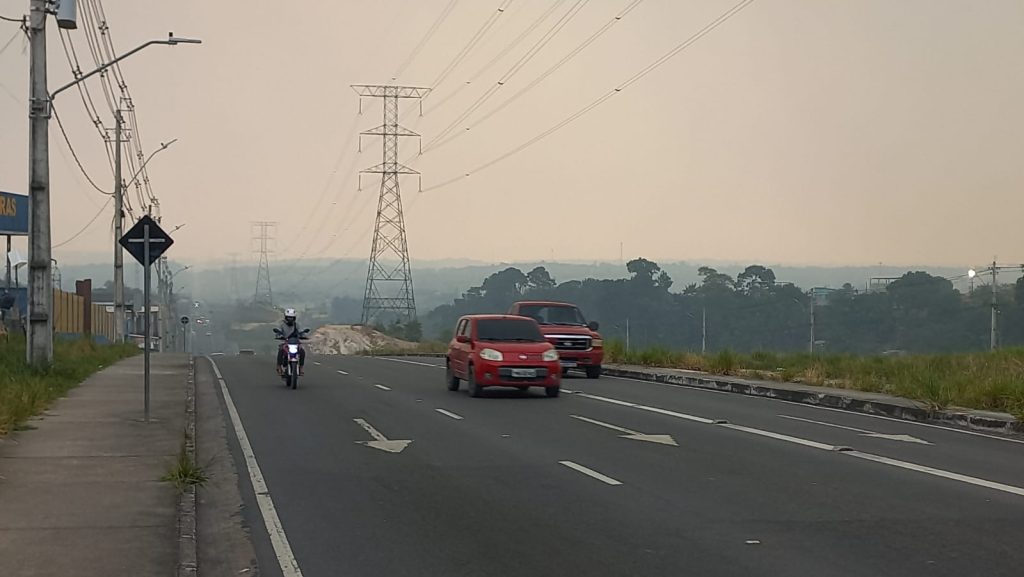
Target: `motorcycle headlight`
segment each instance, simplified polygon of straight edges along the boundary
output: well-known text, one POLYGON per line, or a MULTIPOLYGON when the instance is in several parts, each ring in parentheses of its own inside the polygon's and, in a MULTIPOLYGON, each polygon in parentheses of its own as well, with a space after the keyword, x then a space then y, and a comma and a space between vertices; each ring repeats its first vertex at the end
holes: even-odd
POLYGON ((488 348, 484 348, 479 353, 480 358, 485 360, 492 361, 503 361, 503 354, 496 350, 488 348))
POLYGON ((557 361, 559 358, 558 350, 552 349, 543 352, 542 359, 545 361, 557 361))
POLYGON ((598 338, 599 339, 592 339, 591 344, 592 348, 603 348, 603 340, 598 338))

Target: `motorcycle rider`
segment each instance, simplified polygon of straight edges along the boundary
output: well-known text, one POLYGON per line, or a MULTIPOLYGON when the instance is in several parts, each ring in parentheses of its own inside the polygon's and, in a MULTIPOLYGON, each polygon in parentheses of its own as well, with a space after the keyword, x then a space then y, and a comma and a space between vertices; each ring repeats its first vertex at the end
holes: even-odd
MULTIPOLYGON (((280 338, 286 342, 291 337, 300 338, 302 334, 302 330, 299 326, 296 319, 296 311, 292 307, 285 310, 284 318, 278 328, 280 338)), ((277 358, 277 371, 279 375, 283 374, 283 369, 286 362, 286 343, 279 347, 277 358)), ((299 351, 299 376, 304 375, 304 370, 305 352, 304 348, 300 344, 299 351)))

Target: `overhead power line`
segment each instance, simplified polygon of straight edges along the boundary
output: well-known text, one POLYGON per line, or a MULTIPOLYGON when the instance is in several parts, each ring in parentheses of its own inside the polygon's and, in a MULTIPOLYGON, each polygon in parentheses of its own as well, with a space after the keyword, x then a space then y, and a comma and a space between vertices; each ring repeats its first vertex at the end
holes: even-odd
POLYGON ((465 83, 459 84, 455 89, 442 99, 429 108, 428 111, 439 108, 459 94, 474 81, 481 76, 487 70, 507 55, 512 50, 517 46, 558 8, 566 1, 564 0, 557 0, 549 7, 511 42, 474 74, 470 75, 465 83))
POLYGON ((70 152, 82 174, 90 184, 99 192, 106 195, 112 196, 113 192, 108 192, 97 185, 85 169, 83 164, 77 154, 71 142, 55 106, 51 104, 51 110, 70 152))
POLYGON ((737 14, 756 0, 742 0, 690 37, 625 81, 563 120, 541 133, 496 158, 489 161, 462 175, 448 179, 436 185, 424 188, 424 192, 440 189, 469 176, 474 173, 482 171, 513 156, 548 137, 588 113, 658 68, 737 14))
POLYGON ((441 147, 466 134, 489 119, 533 89, 578 55, 607 32, 645 0, 632 0, 629 4, 611 20, 604 25, 593 34, 568 53, 561 59, 542 73, 536 78, 513 95, 466 127, 464 131, 458 131, 447 138, 438 142, 434 148, 441 147))
POLYGON ((400 64, 393 76, 396 80, 404 73, 413 62, 450 14, 458 2, 458 0, 450 0, 441 13, 435 20, 407 58, 400 64))
POLYGON ((442 71, 429 86, 435 90, 454 70, 469 54, 476 45, 485 37, 487 33, 501 17, 507 8, 514 0, 503 0, 499 6, 470 39, 455 57, 442 71))
POLYGON ((552 40, 585 6, 590 0, 577 0, 563 16, 493 85, 468 108, 423 146, 423 152, 428 151, 432 148, 481 106, 510 80, 552 40))
POLYGON ((24 16, 20 18, 6 17, 7 16, 0 15, 0 20, 6 21, 14 23, 24 24, 25 20, 24 16))
POLYGON ((68 239, 60 243, 54 245, 53 248, 59 248, 72 242, 88 230, 107 209, 113 197, 111 196, 85 226, 68 239))

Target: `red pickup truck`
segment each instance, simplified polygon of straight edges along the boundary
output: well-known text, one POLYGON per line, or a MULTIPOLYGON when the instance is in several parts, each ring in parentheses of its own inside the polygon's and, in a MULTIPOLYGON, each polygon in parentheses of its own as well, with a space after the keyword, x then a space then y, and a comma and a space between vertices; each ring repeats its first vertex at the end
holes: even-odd
POLYGON ((598 331, 598 322, 587 322, 578 306, 569 303, 541 301, 521 301, 513 304, 507 314, 533 318, 540 326, 542 334, 558 351, 564 374, 575 367, 584 370, 588 378, 595 379, 601 376, 603 357, 603 340, 598 331))

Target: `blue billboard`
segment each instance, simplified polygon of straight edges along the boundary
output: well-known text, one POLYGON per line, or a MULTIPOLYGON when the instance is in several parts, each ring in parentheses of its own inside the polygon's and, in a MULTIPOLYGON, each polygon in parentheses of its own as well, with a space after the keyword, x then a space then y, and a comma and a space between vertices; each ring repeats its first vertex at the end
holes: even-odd
POLYGON ((23 236, 28 235, 29 225, 29 207, 28 196, 4 192, 0 192, 0 235, 4 235, 23 236))

